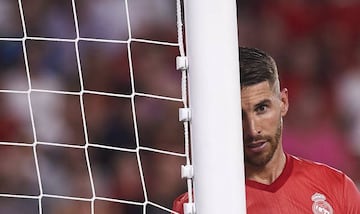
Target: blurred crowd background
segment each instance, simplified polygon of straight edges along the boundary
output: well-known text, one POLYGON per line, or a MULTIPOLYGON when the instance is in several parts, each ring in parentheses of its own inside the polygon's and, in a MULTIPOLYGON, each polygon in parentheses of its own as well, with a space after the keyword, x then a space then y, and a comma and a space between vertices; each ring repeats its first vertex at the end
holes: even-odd
MULTIPOLYGON (((186 163, 183 157, 164 154, 146 150, 150 148, 184 154, 184 141, 183 126, 178 120, 178 108, 183 106, 181 102, 167 99, 156 99, 145 95, 150 94, 181 100, 181 74, 175 70, 175 58, 178 54, 178 46, 160 45, 128 40, 136 38, 177 43, 176 16, 176 2, 168 0, 128 0, 129 16, 127 17, 125 0, 76 0, 74 9, 70 0, 43 0, 21 1, 26 26, 22 25, 18 1, 0 0, 0 143, 0 180, 0 194, 28 195, 36 198, 0 197, 0 213, 39 213, 39 195, 43 196, 40 201, 44 214, 89 214, 91 207, 89 200, 94 199, 95 213, 121 213, 132 214, 143 213, 143 208, 150 214, 170 213, 154 204, 170 209, 175 197, 186 190, 186 182, 180 178, 180 165, 186 163), (65 198, 55 198, 51 195, 78 197, 86 200, 69 200, 65 198), (114 40, 119 42, 91 41, 85 38, 114 40), (6 145, 6 142, 21 143, 21 146, 6 145), (57 42, 38 38, 60 38, 57 42), (119 200, 123 203, 106 200, 102 198, 119 200)), ((324 0, 320 1, 300 0, 238 0, 239 45, 261 48, 272 55, 277 62, 283 86, 289 89, 290 110, 285 120, 284 140, 285 148, 289 153, 328 164, 345 172, 360 186, 360 115, 356 113, 360 106, 360 19, 357 14, 360 9, 360 2, 348 0, 324 0)))
POLYGON ((292 154, 309 159, 325 163, 347 173, 360 187, 360 116, 358 112, 360 108, 360 28, 360 2, 351 0, 323 0, 319 1, 301 0, 238 0, 239 45, 257 47, 264 50, 274 57, 277 62, 283 87, 289 88, 290 111, 284 120, 284 140, 285 150, 292 154))
POLYGON ((174 199, 186 190, 186 182, 180 176, 180 165, 185 163, 184 152, 184 125, 178 121, 178 108, 182 107, 181 96, 181 72, 176 70, 175 59, 179 52, 177 45, 161 45, 131 40, 143 39, 177 44, 176 1, 160 0, 132 0, 126 5, 124 0, 75 0, 75 9, 70 0, 43 0, 21 1, 25 26, 23 26, 18 1, 0 0, 0 143, 0 194, 25 195, 31 198, 0 197, 0 213, 26 214, 38 214, 40 206, 43 214, 90 214, 92 199, 95 213, 108 214, 137 214, 144 213, 155 214, 168 213, 174 199), (152 151, 148 148, 181 154, 177 156, 152 151), (147 94, 162 96, 168 99, 158 99, 147 96, 147 94), (79 198, 83 200, 72 200, 63 197, 79 198), (102 39, 107 41, 92 41, 88 39, 102 39), (20 143, 15 146, 8 143, 20 143))

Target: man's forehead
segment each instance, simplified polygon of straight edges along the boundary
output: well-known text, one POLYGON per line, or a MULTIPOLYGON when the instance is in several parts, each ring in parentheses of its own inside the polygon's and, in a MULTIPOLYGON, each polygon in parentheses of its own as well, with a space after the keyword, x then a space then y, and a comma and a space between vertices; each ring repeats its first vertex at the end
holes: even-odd
POLYGON ((268 81, 264 81, 259 83, 247 86, 242 87, 241 90, 241 95, 255 95, 259 93, 262 93, 267 92, 272 93, 273 90, 268 81))
POLYGON ((274 92, 272 88, 268 82, 266 81, 260 83, 244 87, 241 90, 241 97, 242 105, 255 105, 264 100, 264 99, 268 99, 274 95, 274 92))

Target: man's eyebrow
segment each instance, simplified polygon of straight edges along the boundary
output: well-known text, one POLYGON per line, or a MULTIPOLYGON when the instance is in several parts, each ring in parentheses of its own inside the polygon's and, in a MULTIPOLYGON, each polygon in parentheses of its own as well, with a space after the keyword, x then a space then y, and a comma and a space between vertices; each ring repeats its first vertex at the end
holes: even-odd
POLYGON ((254 109, 258 108, 259 107, 264 105, 268 105, 272 102, 271 101, 270 99, 263 99, 265 100, 261 100, 259 103, 255 104, 254 109))

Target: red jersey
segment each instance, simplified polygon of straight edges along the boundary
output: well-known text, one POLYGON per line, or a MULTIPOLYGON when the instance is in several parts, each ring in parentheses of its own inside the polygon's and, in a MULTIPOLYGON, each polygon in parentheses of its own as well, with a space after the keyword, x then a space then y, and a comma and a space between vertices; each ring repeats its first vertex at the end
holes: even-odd
MULTIPOLYGON (((354 183, 343 173, 325 165, 302 159, 287 154, 287 159, 285 167, 283 171, 280 175, 272 184, 268 185, 263 184, 250 180, 246 180, 246 202, 248 214, 279 214, 283 213, 300 214, 308 213, 319 214, 360 214, 360 193, 354 183)), ((187 202, 187 195, 182 195, 175 200, 173 210, 182 214, 182 204, 187 202)))

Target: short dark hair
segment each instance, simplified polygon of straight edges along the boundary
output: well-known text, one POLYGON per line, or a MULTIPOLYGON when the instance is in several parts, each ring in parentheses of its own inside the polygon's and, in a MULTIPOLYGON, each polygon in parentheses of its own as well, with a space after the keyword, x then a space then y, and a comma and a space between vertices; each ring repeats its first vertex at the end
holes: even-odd
POLYGON ((252 85, 260 83, 264 81, 268 81, 271 87, 275 86, 277 90, 280 90, 279 78, 276 64, 274 60, 270 55, 263 51, 257 48, 239 47, 240 76, 241 88, 252 85))

